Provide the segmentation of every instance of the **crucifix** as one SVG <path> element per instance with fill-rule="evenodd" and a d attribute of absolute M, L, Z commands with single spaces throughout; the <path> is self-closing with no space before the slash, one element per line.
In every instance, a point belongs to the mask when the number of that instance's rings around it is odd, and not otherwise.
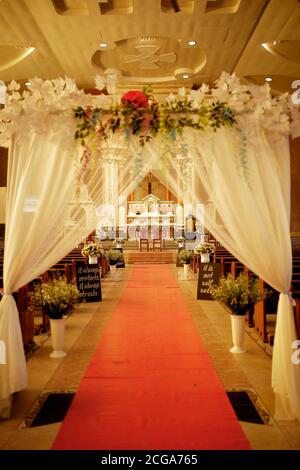
<path fill-rule="evenodd" d="M 148 182 L 148 195 L 151 194 L 152 194 L 152 173 L 150 172 L 149 171 L 147 176 Z"/>

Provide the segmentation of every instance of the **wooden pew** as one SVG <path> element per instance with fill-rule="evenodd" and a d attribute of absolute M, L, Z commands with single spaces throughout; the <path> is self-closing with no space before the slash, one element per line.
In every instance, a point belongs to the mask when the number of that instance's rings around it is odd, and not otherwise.
<path fill-rule="evenodd" d="M 300 300 L 298 299 L 296 299 L 296 306 L 294 307 L 295 323 L 297 335 L 297 339 L 300 340 Z"/>
<path fill-rule="evenodd" d="M 27 352 L 33 347 L 34 343 L 34 318 L 33 311 L 29 304 L 29 287 L 30 286 L 26 285 L 13 294 L 16 301 L 19 314 L 20 323 L 23 341 L 25 352 Z"/>

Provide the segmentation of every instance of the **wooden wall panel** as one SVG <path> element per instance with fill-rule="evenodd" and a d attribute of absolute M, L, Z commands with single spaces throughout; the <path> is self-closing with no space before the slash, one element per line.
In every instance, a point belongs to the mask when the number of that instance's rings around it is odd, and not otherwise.
<path fill-rule="evenodd" d="M 291 164 L 291 232 L 300 232 L 300 138 L 295 139 L 290 139 Z"/>
<path fill-rule="evenodd" d="M 0 147 L 0 187 L 6 187 L 7 175 L 7 165 L 8 149 L 3 147 Z"/>

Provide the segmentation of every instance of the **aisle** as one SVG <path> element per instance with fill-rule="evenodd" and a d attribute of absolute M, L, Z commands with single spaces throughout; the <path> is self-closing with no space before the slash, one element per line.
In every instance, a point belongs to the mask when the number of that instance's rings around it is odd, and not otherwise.
<path fill-rule="evenodd" d="M 230 405 L 221 383 L 203 346 L 173 274 L 167 265 L 133 266 L 132 275 L 93 357 L 67 416 L 64 421 L 53 445 L 53 449 L 149 449 L 173 450 L 188 449 L 249 449 L 249 445 Z"/>

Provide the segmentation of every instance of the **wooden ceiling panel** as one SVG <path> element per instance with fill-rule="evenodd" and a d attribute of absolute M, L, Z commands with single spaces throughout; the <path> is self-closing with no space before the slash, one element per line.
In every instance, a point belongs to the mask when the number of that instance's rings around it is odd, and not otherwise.
<path fill-rule="evenodd" d="M 256 27 L 248 41 L 246 46 L 235 68 L 237 75 L 248 77 L 264 77 L 270 77 L 275 79 L 269 84 L 275 93 L 291 91 L 291 84 L 293 80 L 300 77 L 300 63 L 296 61 L 293 62 L 281 54 L 274 54 L 262 45 L 268 42 L 281 40 L 300 39 L 300 3 L 296 0 L 286 0 L 282 2 L 278 0 L 272 0 L 267 3 L 265 8 Z"/>
<path fill-rule="evenodd" d="M 193 70 L 198 81 L 200 72 L 211 83 L 224 71 L 235 72 L 242 77 L 273 75 L 300 78 L 298 51 L 278 49 L 277 57 L 263 48 L 261 44 L 265 42 L 300 40 L 300 3 L 296 0 L 218 0 L 214 2 L 210 0 L 179 0 L 182 11 L 175 13 L 169 2 L 157 0 L 3 0 L 0 4 L 0 68 L 1 66 L 1 47 L 7 46 L 12 52 L 14 47 L 35 47 L 34 52 L 0 71 L 0 80 L 9 81 L 13 79 L 23 82 L 31 77 L 52 78 L 66 75 L 76 79 L 79 86 L 92 88 L 97 70 L 93 64 L 92 59 L 97 50 L 103 61 L 102 67 L 114 66 L 121 69 L 125 64 L 115 65 L 121 61 L 119 47 L 113 47 L 104 54 L 98 50 L 100 42 L 120 44 L 120 41 L 138 40 L 142 36 L 154 36 L 158 38 L 167 38 L 168 46 L 166 53 L 178 55 L 178 44 L 187 48 L 178 67 Z M 130 77 L 140 76 L 145 83 L 153 77 L 153 69 L 145 67 L 141 69 L 139 62 L 130 64 Z M 187 82 L 174 73 L 168 82 L 175 89 L 184 84 L 192 83 L 192 76 Z M 163 66 L 156 70 L 156 87 L 166 79 L 166 72 Z M 197 42 L 195 49 L 189 51 L 187 43 L 191 38 Z M 130 88 L 130 80 L 127 75 L 123 84 Z M 203 64 L 201 53 L 206 57 L 206 64 L 202 70 Z M 197 52 L 198 56 L 199 68 L 195 67 Z M 297 58 L 292 62 L 293 55 Z"/>

